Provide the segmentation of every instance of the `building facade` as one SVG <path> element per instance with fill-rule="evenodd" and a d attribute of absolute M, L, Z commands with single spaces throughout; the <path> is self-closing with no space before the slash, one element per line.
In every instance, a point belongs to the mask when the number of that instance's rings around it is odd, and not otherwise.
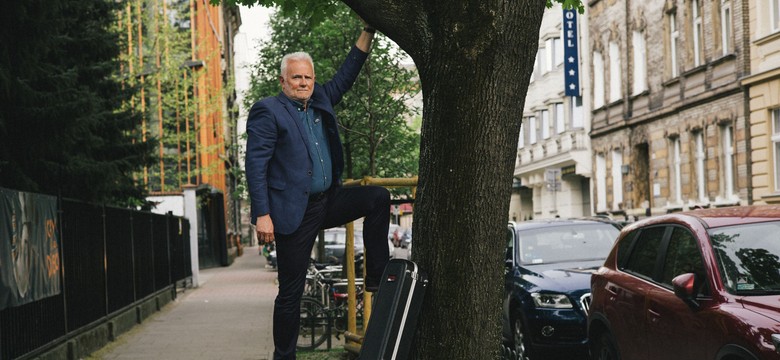
<path fill-rule="evenodd" d="M 742 79 L 742 85 L 749 90 L 749 111 L 751 135 L 751 169 L 753 177 L 753 199 L 755 203 L 765 204 L 772 203 L 780 203 L 780 0 L 749 0 L 750 35 L 749 33 L 751 75 Z"/>
<path fill-rule="evenodd" d="M 580 50 L 587 42 L 587 23 L 585 17 L 577 16 L 576 23 L 568 22 L 570 32 L 565 31 L 566 23 L 559 3 L 545 11 L 540 30 L 538 51 L 534 70 L 525 101 L 514 174 L 515 181 L 508 220 L 518 221 L 539 218 L 591 216 L 590 178 L 591 174 L 590 125 L 588 113 L 582 96 L 566 96 L 564 90 L 569 76 L 578 77 L 587 83 L 587 75 L 565 72 L 564 61 L 577 61 L 580 72 L 587 71 L 583 58 L 587 59 L 587 54 L 564 59 L 564 48 L 578 42 Z"/>
<path fill-rule="evenodd" d="M 593 199 L 595 213 L 629 219 L 695 208 L 746 204 L 751 202 L 750 132 L 747 113 L 748 97 L 738 81 L 749 73 L 747 18 L 742 0 L 672 0 L 636 1 L 594 0 L 586 4 L 589 23 L 589 42 L 586 50 L 590 53 L 592 123 Z"/>

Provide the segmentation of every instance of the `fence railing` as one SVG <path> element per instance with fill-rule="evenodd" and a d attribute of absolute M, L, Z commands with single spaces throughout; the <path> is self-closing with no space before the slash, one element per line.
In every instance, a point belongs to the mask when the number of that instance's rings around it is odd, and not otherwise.
<path fill-rule="evenodd" d="M 57 295 L 0 311 L 0 359 L 13 359 L 29 357 L 65 341 L 72 336 L 109 319 L 165 289 L 171 289 L 175 296 L 176 283 L 192 275 L 190 252 L 189 221 L 181 217 L 110 207 L 63 199 L 59 199 L 59 217 L 57 229 L 60 240 L 60 248 L 62 291 Z"/>

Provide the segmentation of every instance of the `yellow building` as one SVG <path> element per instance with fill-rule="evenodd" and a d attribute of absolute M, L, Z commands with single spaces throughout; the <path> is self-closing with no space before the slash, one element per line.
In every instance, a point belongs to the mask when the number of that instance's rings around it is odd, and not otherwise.
<path fill-rule="evenodd" d="M 749 32 L 751 75 L 743 78 L 741 82 L 749 90 L 749 103 L 752 159 L 753 191 L 754 203 L 760 204 L 773 203 L 780 203 L 780 0 L 749 0 Z"/>

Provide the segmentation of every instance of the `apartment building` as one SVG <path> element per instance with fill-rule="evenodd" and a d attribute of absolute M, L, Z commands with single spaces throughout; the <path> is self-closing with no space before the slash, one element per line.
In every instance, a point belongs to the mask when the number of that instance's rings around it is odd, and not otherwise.
<path fill-rule="evenodd" d="M 587 3 L 589 41 L 583 50 L 590 53 L 590 101 L 592 128 L 591 135 L 593 170 L 593 199 L 595 212 L 629 219 L 695 208 L 746 204 L 750 202 L 751 173 L 747 94 L 740 85 L 740 79 L 749 73 L 747 17 L 743 0 L 668 0 L 638 1 L 592 0 Z"/>
<path fill-rule="evenodd" d="M 749 92 L 749 109 L 751 145 L 751 165 L 753 193 L 753 202 L 763 204 L 780 203 L 780 0 L 749 0 L 749 38 L 751 75 L 742 79 L 741 83 Z"/>
<path fill-rule="evenodd" d="M 571 11 L 566 19 L 559 3 L 545 11 L 541 26 L 535 67 L 528 90 L 522 116 L 522 125 L 518 143 L 518 151 L 514 173 L 515 181 L 510 207 L 509 220 L 516 221 L 545 218 L 590 216 L 591 212 L 590 189 L 591 163 L 589 111 L 585 110 L 589 95 L 582 96 L 588 80 L 581 72 L 587 71 L 586 63 L 587 54 L 576 52 L 584 46 L 587 50 L 587 23 L 585 18 Z"/>

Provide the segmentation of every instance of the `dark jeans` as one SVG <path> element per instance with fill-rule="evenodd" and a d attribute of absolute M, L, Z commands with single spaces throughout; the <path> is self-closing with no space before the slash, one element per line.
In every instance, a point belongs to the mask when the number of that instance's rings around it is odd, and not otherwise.
<path fill-rule="evenodd" d="M 384 187 L 370 186 L 344 188 L 331 188 L 323 198 L 309 201 L 302 223 L 296 231 L 289 235 L 275 234 L 278 268 L 279 292 L 276 298 L 273 319 L 273 331 L 275 348 L 274 359 L 295 359 L 296 344 L 299 330 L 300 314 L 300 305 L 313 245 L 320 229 L 325 229 L 341 225 L 365 216 L 363 227 L 363 233 L 366 261 L 366 276 L 376 279 L 380 278 L 389 259 L 389 250 L 387 237 L 389 224 L 390 206 L 389 192 Z"/>

